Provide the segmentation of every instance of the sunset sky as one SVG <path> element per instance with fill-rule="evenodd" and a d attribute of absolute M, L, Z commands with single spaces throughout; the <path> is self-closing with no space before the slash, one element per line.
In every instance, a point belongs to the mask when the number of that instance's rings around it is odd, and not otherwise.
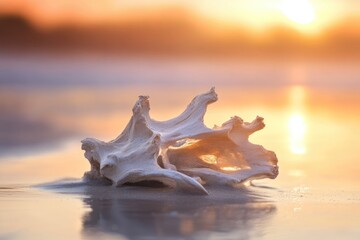
<path fill-rule="evenodd" d="M 0 0 L 0 13 L 5 14 L 19 14 L 26 17 L 38 27 L 47 28 L 64 24 L 72 24 L 76 25 L 91 24 L 96 24 L 120 21 L 127 18 L 134 18 L 155 12 L 159 9 L 174 8 L 184 9 L 195 15 L 211 20 L 215 20 L 222 23 L 239 25 L 252 28 L 260 31 L 274 25 L 287 25 L 309 33 L 316 33 L 329 26 L 335 23 L 348 18 L 359 16 L 360 8 L 360 1 L 356 0 L 255 0 L 248 1 L 242 0 L 229 0 L 225 1 L 215 0 L 155 0 L 151 1 L 147 0 L 104 0 L 100 1 L 96 0 L 50 0 Z"/>

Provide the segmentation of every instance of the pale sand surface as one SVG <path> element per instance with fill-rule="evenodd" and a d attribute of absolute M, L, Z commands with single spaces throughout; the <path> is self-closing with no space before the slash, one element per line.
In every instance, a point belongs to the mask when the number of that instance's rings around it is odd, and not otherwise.
<path fill-rule="evenodd" d="M 155 188 L 132 186 L 118 187 L 82 184 L 80 180 L 64 180 L 39 186 L 21 186 L 17 185 L 1 186 L 0 191 L 0 239 L 60 239 L 218 239 L 357 239 L 360 234 L 360 197 L 357 190 L 319 189 L 303 186 L 288 188 L 270 187 L 269 181 L 263 181 L 256 186 L 250 186 L 236 189 L 232 188 L 216 187 L 209 188 L 209 196 L 193 195 L 166 188 Z"/>
<path fill-rule="evenodd" d="M 360 239 L 360 143 L 358 134 L 360 130 L 360 92 L 358 63 L 350 66 L 344 63 L 291 63 L 281 64 L 257 63 L 210 63 L 155 61 L 128 61 L 76 59 L 72 60 L 22 59 L 3 57 L 0 61 L 0 240 L 58 239 L 291 239 Z M 161 188 L 152 189 L 135 187 L 115 188 L 107 186 L 87 186 L 78 182 L 84 171 L 89 171 L 89 165 L 80 148 L 80 140 L 86 137 L 94 137 L 104 140 L 111 140 L 119 134 L 131 115 L 131 109 L 139 94 L 150 95 L 152 116 L 162 121 L 177 115 L 183 110 L 194 95 L 206 91 L 215 84 L 220 100 L 209 107 L 205 122 L 209 127 L 227 120 L 235 113 L 247 121 L 259 115 L 265 118 L 266 128 L 250 140 L 276 152 L 279 159 L 280 173 L 277 179 L 257 182 L 257 187 L 249 186 L 243 189 L 211 188 L 209 196 L 192 195 Z M 57 185 L 37 186 L 67 177 L 77 180 L 55 181 Z"/>

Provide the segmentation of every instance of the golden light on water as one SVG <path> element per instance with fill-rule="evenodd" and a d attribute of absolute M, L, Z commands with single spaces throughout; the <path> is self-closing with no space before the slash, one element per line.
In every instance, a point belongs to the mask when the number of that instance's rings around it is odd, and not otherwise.
<path fill-rule="evenodd" d="M 305 138 L 307 127 L 304 115 L 304 109 L 306 93 L 305 88 L 301 86 L 293 86 L 290 90 L 290 97 L 289 95 L 291 106 L 291 113 L 288 120 L 289 136 L 290 150 L 293 154 L 297 154 L 301 155 L 306 153 Z"/>
<path fill-rule="evenodd" d="M 299 111 L 303 111 L 304 106 L 304 102 L 306 95 L 306 90 L 303 86 L 299 85 L 294 85 L 296 86 L 291 87 L 290 92 L 290 101 L 292 109 L 292 110 Z"/>
<path fill-rule="evenodd" d="M 289 126 L 290 144 L 290 149 L 292 153 L 297 154 L 305 154 L 306 150 L 304 141 L 306 132 L 306 126 L 304 118 L 302 114 L 298 113 L 294 113 L 289 117 L 288 128 Z"/>
<path fill-rule="evenodd" d="M 315 19 L 315 12 L 314 8 L 310 2 L 311 1 L 305 0 L 285 0 L 280 4 L 280 8 L 283 14 L 289 19 L 294 22 L 301 24 L 308 24 L 314 21 Z"/>

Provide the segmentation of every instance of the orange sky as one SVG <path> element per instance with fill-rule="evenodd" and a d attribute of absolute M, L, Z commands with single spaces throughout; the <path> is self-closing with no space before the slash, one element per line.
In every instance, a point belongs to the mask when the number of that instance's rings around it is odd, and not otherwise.
<path fill-rule="evenodd" d="M 178 7 L 187 9 L 196 14 L 222 22 L 250 27 L 256 30 L 260 30 L 272 25 L 276 25 L 283 24 L 291 26 L 305 32 L 318 32 L 335 22 L 339 21 L 350 16 L 358 16 L 360 12 L 360 1 L 356 0 L 255 0 L 248 1 L 234 0 L 223 1 L 219 0 L 155 0 L 151 1 L 147 0 L 75 0 L 51 0 L 46 1 L 42 0 L 0 0 L 0 12 L 5 13 L 14 13 L 24 15 L 40 27 L 49 27 L 65 23 L 68 24 L 89 24 L 118 21 L 128 16 L 135 17 L 143 15 L 144 11 L 149 12 L 160 7 Z"/>

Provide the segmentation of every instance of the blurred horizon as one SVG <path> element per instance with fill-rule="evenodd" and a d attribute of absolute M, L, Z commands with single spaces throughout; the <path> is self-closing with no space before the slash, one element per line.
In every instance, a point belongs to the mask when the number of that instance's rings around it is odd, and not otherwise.
<path fill-rule="evenodd" d="M 102 53 L 116 55 L 155 55 L 169 57 L 189 56 L 218 57 L 238 57 L 254 59 L 269 58 L 302 59 L 360 59 L 360 28 L 359 3 L 351 0 L 343 1 L 341 5 L 335 1 L 316 1 L 298 0 L 290 1 L 270 0 L 255 4 L 259 1 L 231 1 L 224 5 L 214 0 L 207 4 L 202 1 L 195 3 L 188 1 L 119 1 L 112 0 L 104 1 L 56 1 L 44 2 L 33 0 L 22 0 L 10 1 L 2 0 L 0 4 L 0 48 L 3 52 L 72 53 Z"/>

